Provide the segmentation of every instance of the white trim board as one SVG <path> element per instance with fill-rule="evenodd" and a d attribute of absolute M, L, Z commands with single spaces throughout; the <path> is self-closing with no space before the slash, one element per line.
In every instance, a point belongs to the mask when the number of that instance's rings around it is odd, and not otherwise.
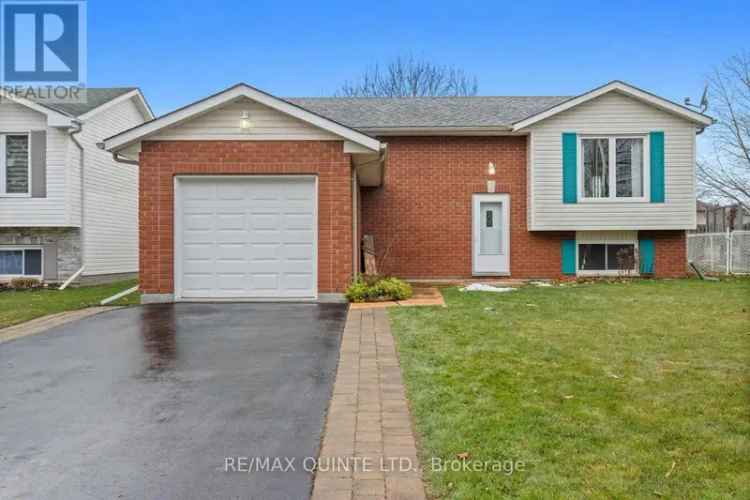
<path fill-rule="evenodd" d="M 382 144 L 376 139 L 324 117 L 316 114 L 243 83 L 240 83 L 223 91 L 176 110 L 161 117 L 120 133 L 104 140 L 104 148 L 109 151 L 117 152 L 158 132 L 168 127 L 174 126 L 202 115 L 240 97 L 246 97 L 270 108 L 298 119 L 339 136 L 347 140 L 360 145 L 374 152 L 379 152 Z"/>
<path fill-rule="evenodd" d="M 561 103 L 546 110 L 514 123 L 512 130 L 518 131 L 543 120 L 612 91 L 616 91 L 673 114 L 698 124 L 703 127 L 708 126 L 714 123 L 714 119 L 708 116 L 689 109 L 673 102 L 637 88 L 621 81 L 616 80 Z"/>
<path fill-rule="evenodd" d="M 22 105 L 47 116 L 47 125 L 50 127 L 71 127 L 76 120 L 75 117 L 59 112 L 53 109 L 30 100 L 16 95 L 11 92 L 0 89 L 0 98 Z"/>
<path fill-rule="evenodd" d="M 136 98 L 136 104 L 146 120 L 154 120 L 154 115 L 151 109 L 142 93 L 139 89 L 134 89 L 108 101 L 93 109 L 79 116 L 78 119 L 82 121 L 86 120 L 99 113 L 113 106 L 132 98 Z"/>

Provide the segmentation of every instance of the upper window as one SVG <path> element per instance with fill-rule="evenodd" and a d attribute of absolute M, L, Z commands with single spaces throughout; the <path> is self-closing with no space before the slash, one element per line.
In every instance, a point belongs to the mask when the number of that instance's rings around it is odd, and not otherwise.
<path fill-rule="evenodd" d="M 0 275 L 7 276 L 42 276 L 42 249 L 0 249 Z"/>
<path fill-rule="evenodd" d="M 635 137 L 582 137 L 580 142 L 581 160 L 580 164 L 581 194 L 583 199 L 632 199 L 643 200 L 646 170 L 645 138 L 641 136 Z"/>
<path fill-rule="evenodd" d="M 0 136 L 0 195 L 28 195 L 30 192 L 30 159 L 29 136 L 25 134 L 6 134 Z"/>

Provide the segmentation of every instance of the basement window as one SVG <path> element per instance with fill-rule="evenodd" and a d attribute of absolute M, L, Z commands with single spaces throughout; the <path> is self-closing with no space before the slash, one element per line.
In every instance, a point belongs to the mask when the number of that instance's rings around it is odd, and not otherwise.
<path fill-rule="evenodd" d="M 29 276 L 42 278 L 42 249 L 20 248 L 11 248 L 9 249 L 0 249 L 0 276 L 7 277 Z"/>
<path fill-rule="evenodd" d="M 589 243 L 578 245 L 578 269 L 582 272 L 590 272 L 594 274 L 613 272 L 631 272 L 635 271 L 635 244 L 629 243 Z"/>

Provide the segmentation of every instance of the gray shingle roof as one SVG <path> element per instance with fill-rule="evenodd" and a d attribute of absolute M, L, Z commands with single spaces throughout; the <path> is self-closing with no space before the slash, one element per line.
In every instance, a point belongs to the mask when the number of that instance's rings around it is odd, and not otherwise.
<path fill-rule="evenodd" d="M 136 90 L 136 87 L 121 87 L 117 88 L 86 88 L 86 102 L 76 103 L 53 103 L 41 101 L 36 102 L 49 108 L 71 116 L 77 117 L 86 113 L 126 93 Z"/>
<path fill-rule="evenodd" d="M 392 98 L 286 98 L 286 100 L 310 111 L 355 129 L 397 128 L 404 127 L 506 127 L 515 122 L 541 112 L 570 98 L 566 96 L 474 96 L 470 97 L 414 97 Z"/>

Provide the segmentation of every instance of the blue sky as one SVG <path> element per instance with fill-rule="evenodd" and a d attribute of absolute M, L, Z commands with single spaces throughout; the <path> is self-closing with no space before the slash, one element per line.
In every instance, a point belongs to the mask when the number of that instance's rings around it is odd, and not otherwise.
<path fill-rule="evenodd" d="M 680 102 L 688 94 L 698 99 L 706 75 L 714 65 L 742 49 L 750 49 L 750 10 L 745 2 L 652 1 L 648 2 L 557 2 L 544 5 L 540 2 L 439 2 L 357 2 L 236 1 L 132 0 L 125 2 L 88 0 L 88 86 L 134 85 L 141 87 L 158 115 L 243 80 L 278 96 L 331 95 L 344 81 L 354 78 L 375 61 L 384 61 L 401 54 L 412 54 L 440 63 L 456 65 L 477 76 L 481 95 L 577 94 L 613 79 L 621 79 Z"/>

